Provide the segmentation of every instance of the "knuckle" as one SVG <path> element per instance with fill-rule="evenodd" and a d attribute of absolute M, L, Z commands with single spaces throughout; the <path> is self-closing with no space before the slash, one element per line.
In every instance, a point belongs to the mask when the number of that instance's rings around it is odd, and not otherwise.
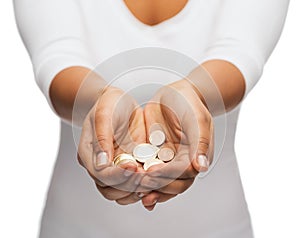
<path fill-rule="evenodd" d="M 198 141 L 199 145 L 199 146 L 203 146 L 208 148 L 210 141 L 208 138 L 204 137 L 199 137 L 199 143 Z"/>
<path fill-rule="evenodd" d="M 97 134 L 96 136 L 96 140 L 93 146 L 94 147 L 93 149 L 96 154 L 101 152 L 108 148 L 110 148 L 110 144 L 112 139 L 109 139 L 108 136 L 100 134 Z"/>
<path fill-rule="evenodd" d="M 107 188 L 103 188 L 97 184 L 96 185 L 97 189 L 102 196 L 106 199 L 110 201 L 111 201 L 115 200 L 113 194 L 106 189 Z"/>
<path fill-rule="evenodd" d="M 191 164 L 187 169 L 186 171 L 187 177 L 188 178 L 190 179 L 195 177 L 196 175 L 197 177 L 197 172 L 193 167 Z"/>
<path fill-rule="evenodd" d="M 178 191 L 177 189 L 178 193 L 179 194 L 180 194 L 184 193 L 187 189 L 187 187 L 183 184 L 182 184 L 178 186 Z"/>
<path fill-rule="evenodd" d="M 184 181 L 180 186 L 180 193 L 179 191 L 180 194 L 183 193 L 192 185 L 193 181 L 187 180 L 188 181 Z"/>
<path fill-rule="evenodd" d="M 114 196 L 109 193 L 102 193 L 103 197 L 108 200 L 110 201 L 114 201 L 115 200 Z"/>
<path fill-rule="evenodd" d="M 123 191 L 128 193 L 132 193 L 136 191 L 136 185 L 129 183 L 125 183 L 121 185 L 118 187 L 118 188 Z"/>
<path fill-rule="evenodd" d="M 119 199 L 121 200 L 116 200 L 116 203 L 120 205 L 125 206 L 130 204 L 131 203 L 126 200 Z"/>
<path fill-rule="evenodd" d="M 87 171 L 90 177 L 93 179 L 97 186 L 102 187 L 103 187 L 102 184 L 102 183 L 99 178 L 95 177 L 97 176 L 93 174 L 93 170 L 92 172 L 89 168 L 86 168 Z"/>
<path fill-rule="evenodd" d="M 199 142 L 198 147 L 198 151 L 201 153 L 205 153 L 206 154 L 208 152 L 209 148 L 209 144 L 201 142 Z"/>
<path fill-rule="evenodd" d="M 96 141 L 97 139 L 98 144 L 106 143 L 108 139 L 107 135 L 106 135 L 100 133 L 99 135 L 99 132 L 96 136 Z"/>
<path fill-rule="evenodd" d="M 77 154 L 77 160 L 79 164 L 83 167 L 85 167 L 83 162 L 78 152 Z"/>

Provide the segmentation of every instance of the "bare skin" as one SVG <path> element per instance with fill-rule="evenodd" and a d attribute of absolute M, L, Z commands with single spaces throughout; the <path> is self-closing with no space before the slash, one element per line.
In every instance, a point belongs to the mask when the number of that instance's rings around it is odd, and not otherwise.
<path fill-rule="evenodd" d="M 147 25 L 153 26 L 173 17 L 179 13 L 185 6 L 187 4 L 188 0 L 175 0 L 177 1 L 171 0 L 141 0 L 143 1 L 137 0 L 124 0 L 124 2 L 135 17 L 142 22 Z"/>
<path fill-rule="evenodd" d="M 142 198 L 142 202 L 146 209 L 153 210 L 157 202 L 164 202 L 187 190 L 192 184 L 196 175 L 202 171 L 206 171 L 207 167 L 199 164 L 198 155 L 206 155 L 210 163 L 213 155 L 213 128 L 211 117 L 224 112 L 217 105 L 217 96 L 212 89 L 209 95 L 202 95 L 203 87 L 207 90 L 209 86 L 202 83 L 202 79 L 209 74 L 220 92 L 227 112 L 241 103 L 245 90 L 245 82 L 241 73 L 235 66 L 228 62 L 221 60 L 211 60 L 197 67 L 189 76 L 190 81 L 183 79 L 166 86 L 159 90 L 143 111 L 130 96 L 126 95 L 119 89 L 106 86 L 105 80 L 84 67 L 71 67 L 63 70 L 55 76 L 50 87 L 50 97 L 55 110 L 60 117 L 67 120 L 75 119 L 76 123 L 82 126 L 82 134 L 78 154 L 79 163 L 85 167 L 94 180 L 99 191 L 105 198 L 115 201 L 120 204 L 125 205 L 137 202 Z M 152 123 L 160 123 L 165 127 L 170 147 L 175 148 L 177 155 L 176 159 L 165 167 L 153 166 L 147 174 L 140 166 L 133 164 L 124 164 L 120 169 L 111 165 L 114 155 L 124 152 L 130 152 L 135 143 L 146 142 L 147 134 Z M 175 1 L 175 6 L 173 0 L 140 1 L 134 0 L 126 0 L 125 3 L 136 18 L 149 25 L 155 25 L 177 14 L 187 4 L 186 0 Z M 78 98 L 79 102 L 77 111 L 73 116 L 73 106 L 81 84 L 85 80 L 87 75 L 90 75 L 90 82 Z M 106 151 L 107 163 L 98 163 L 90 156 L 92 151 L 96 157 L 98 152 Z M 111 109 L 123 103 L 131 105 L 130 113 Z M 173 104 L 169 98 L 174 98 L 173 91 L 179 92 L 178 101 L 188 103 L 188 106 Z M 194 134 L 186 128 L 195 123 L 195 119 L 199 129 L 205 134 Z M 181 110 L 189 107 L 193 109 L 193 116 L 189 120 L 177 117 L 191 112 Z M 123 132 L 122 128 L 128 127 L 133 142 L 126 140 L 128 132 Z M 158 105 L 162 103 L 172 109 L 177 115 L 173 115 L 167 109 Z M 185 135 L 184 146 L 178 147 L 178 141 Z M 181 120 L 181 129 L 178 125 L 178 119 Z M 123 146 L 116 146 L 116 142 L 120 142 Z M 185 171 L 179 177 L 178 171 Z M 207 108 L 208 100 L 212 106 Z M 98 146 L 93 147 L 95 141 Z M 114 118 L 118 115 L 118 121 Z M 192 149 L 196 153 L 191 153 Z"/>

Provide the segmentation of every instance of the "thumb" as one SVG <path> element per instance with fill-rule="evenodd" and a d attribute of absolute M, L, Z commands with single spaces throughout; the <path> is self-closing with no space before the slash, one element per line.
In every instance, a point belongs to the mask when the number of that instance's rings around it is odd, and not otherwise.
<path fill-rule="evenodd" d="M 213 156 L 213 124 L 211 119 L 209 119 L 209 121 L 207 118 L 198 120 L 197 123 L 197 129 L 194 128 L 196 127 L 189 127 L 191 128 L 188 132 L 187 134 L 190 146 L 190 152 L 192 164 L 195 170 L 199 172 L 206 172 L 208 169 L 212 160 Z"/>
<path fill-rule="evenodd" d="M 109 110 L 100 107 L 95 111 L 94 120 L 92 123 L 94 123 L 94 146 L 93 146 L 95 157 L 95 163 L 96 167 L 106 164 L 113 161 L 114 147 L 113 143 L 114 141 L 114 132 L 112 122 L 112 114 Z"/>

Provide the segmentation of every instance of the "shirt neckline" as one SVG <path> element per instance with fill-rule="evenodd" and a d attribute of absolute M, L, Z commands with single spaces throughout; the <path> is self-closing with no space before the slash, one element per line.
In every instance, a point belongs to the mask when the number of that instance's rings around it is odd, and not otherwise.
<path fill-rule="evenodd" d="M 138 28 L 147 30 L 152 31 L 156 31 L 161 30 L 165 28 L 169 28 L 169 25 L 178 24 L 180 24 L 188 14 L 189 10 L 192 8 L 192 2 L 196 1 L 194 0 L 188 0 L 188 1 L 185 6 L 181 9 L 182 10 L 172 17 L 152 26 L 144 23 L 134 16 L 134 15 L 126 5 L 123 0 L 116 0 L 118 1 L 114 1 L 114 3 L 111 7 L 118 8 L 120 16 L 130 23 L 131 24 Z M 111 2 L 113 1 L 108 1 Z"/>

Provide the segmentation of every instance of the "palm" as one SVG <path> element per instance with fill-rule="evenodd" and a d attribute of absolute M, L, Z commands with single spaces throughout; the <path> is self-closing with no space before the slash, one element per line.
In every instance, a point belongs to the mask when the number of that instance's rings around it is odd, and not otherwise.
<path fill-rule="evenodd" d="M 209 115 L 198 96 L 188 83 L 184 80 L 181 80 L 165 87 L 161 88 L 147 105 L 144 112 L 147 131 L 149 133 L 153 124 L 159 124 L 166 135 L 166 141 L 165 146 L 173 149 L 176 154 L 174 159 L 166 164 L 152 166 L 140 185 L 154 191 L 142 199 L 143 203 L 146 208 L 150 210 L 154 209 L 153 201 L 164 202 L 187 190 L 192 184 L 198 172 L 203 169 L 195 159 L 203 145 L 207 149 L 207 137 L 209 140 L 212 131 L 209 126 Z"/>
<path fill-rule="evenodd" d="M 188 169 L 192 170 L 191 166 L 190 155 L 191 150 L 189 140 L 183 128 L 184 128 L 180 120 L 176 110 L 175 104 L 173 108 L 169 107 L 152 102 L 146 106 L 145 111 L 145 115 L 146 127 L 149 129 L 146 131 L 150 131 L 151 125 L 155 124 L 159 124 L 163 130 L 166 136 L 166 141 L 164 146 L 171 148 L 176 154 L 174 160 L 166 165 L 167 166 L 172 163 L 173 165 L 177 164 L 180 169 L 175 171 L 169 176 L 174 179 L 179 178 L 185 179 L 184 170 Z M 165 186 L 173 180 L 170 180 L 165 183 L 161 184 L 161 186 Z M 183 112 L 180 112 L 180 114 L 187 114 L 187 110 Z M 168 176 L 166 173 L 164 176 Z M 189 108 L 187 107 L 181 107 L 184 108 Z"/>
<path fill-rule="evenodd" d="M 136 143 L 141 143 L 145 141 L 145 127 L 141 108 L 137 107 L 136 101 L 122 91 L 115 88 L 108 88 L 101 96 L 89 113 L 85 120 L 82 131 L 80 144 L 78 154 L 79 159 L 94 180 L 100 193 L 106 198 L 110 200 L 115 200 L 121 204 L 126 204 L 138 201 L 134 196 L 130 197 L 137 185 L 134 183 L 136 175 L 125 175 L 126 172 L 140 171 L 137 165 L 131 163 L 123 164 L 118 167 L 112 165 L 113 158 L 118 154 L 126 152 L 127 153 L 131 152 Z M 107 153 L 108 161 L 98 164 L 97 160 L 103 152 Z"/>
<path fill-rule="evenodd" d="M 111 128 L 113 136 L 113 144 L 114 150 L 113 157 L 118 154 L 123 153 L 131 153 L 135 145 L 140 141 L 145 141 L 145 130 L 143 117 L 142 110 L 137 104 L 133 98 L 123 92 L 122 90 L 113 88 L 111 92 L 107 92 L 103 94 L 101 101 L 102 105 L 107 105 L 107 102 L 110 102 L 110 108 L 104 108 L 99 105 L 96 110 L 95 115 L 95 126 L 100 123 L 104 120 L 110 119 Z M 98 138 L 99 141 L 103 138 Z"/>

